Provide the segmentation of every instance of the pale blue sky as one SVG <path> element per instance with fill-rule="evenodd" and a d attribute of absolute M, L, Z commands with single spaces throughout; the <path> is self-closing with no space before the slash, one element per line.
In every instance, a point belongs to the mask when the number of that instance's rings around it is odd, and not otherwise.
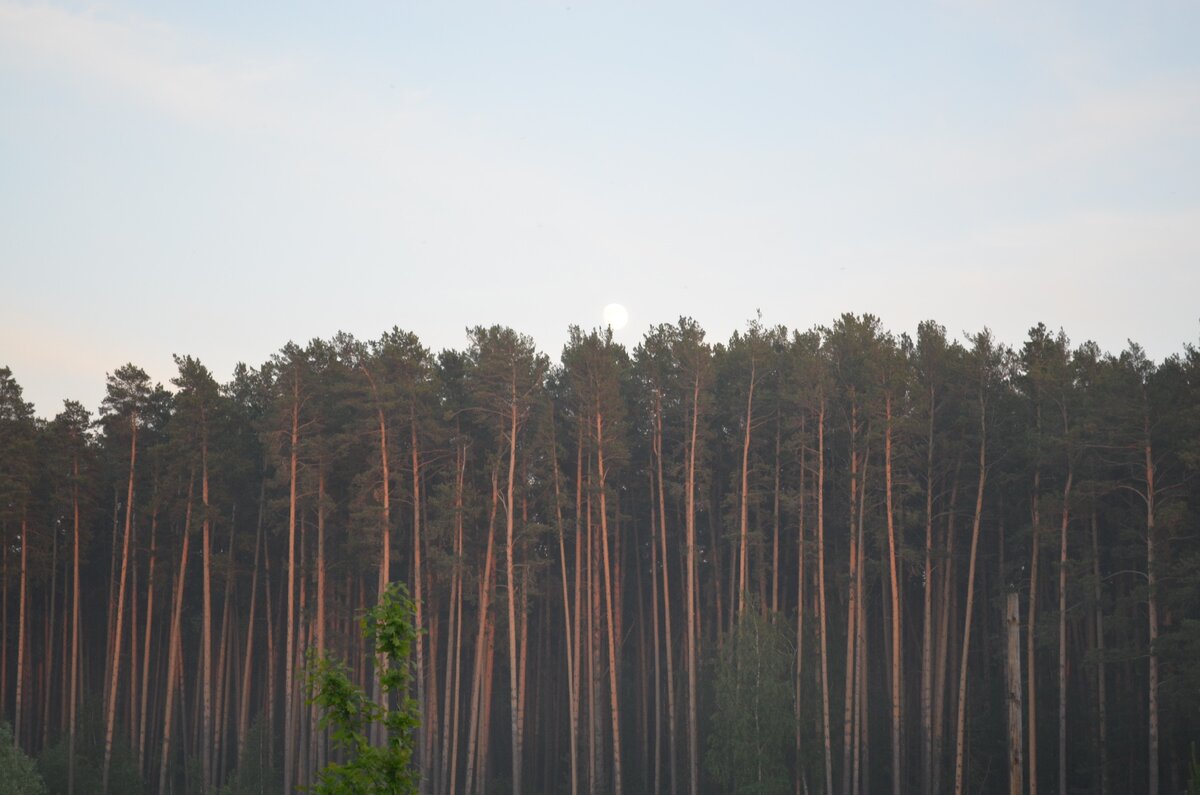
<path fill-rule="evenodd" d="M 132 359 L 164 382 L 172 375 L 171 353 L 196 354 L 225 379 L 238 359 L 257 365 L 284 343 L 346 330 L 369 338 L 394 325 L 416 331 L 431 348 L 462 347 L 466 325 L 504 323 L 530 334 L 555 357 L 571 324 L 596 325 L 609 301 L 627 305 L 632 322 L 618 337 L 632 345 L 647 325 L 691 315 L 720 340 L 761 309 L 766 322 L 806 328 L 847 311 L 876 313 L 895 332 L 933 317 L 955 334 L 987 325 L 1013 345 L 1039 320 L 1115 351 L 1133 337 L 1160 359 L 1200 334 L 1200 10 L 1196 3 L 551 3 L 34 3 L 0 0 L 0 354 L 44 416 L 55 413 L 66 396 L 97 405 L 107 372 Z"/>

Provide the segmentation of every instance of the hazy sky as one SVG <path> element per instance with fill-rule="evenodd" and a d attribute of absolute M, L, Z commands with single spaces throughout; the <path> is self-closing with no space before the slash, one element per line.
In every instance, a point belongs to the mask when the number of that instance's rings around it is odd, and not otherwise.
<path fill-rule="evenodd" d="M 171 353 L 196 354 L 224 380 L 238 359 L 257 365 L 285 342 L 346 331 L 369 338 L 394 325 L 415 331 L 434 349 L 463 346 L 467 325 L 503 323 L 530 334 L 555 358 L 571 324 L 597 325 L 608 302 L 625 304 L 632 320 L 618 338 L 634 344 L 648 324 L 691 315 L 720 340 L 761 309 L 765 322 L 808 328 L 846 311 L 873 312 L 897 333 L 933 317 L 955 334 L 987 325 L 1013 345 L 1039 320 L 1115 351 L 1132 337 L 1158 359 L 1200 337 L 1200 3 L 1182 2 L 711 3 L 707 2 L 279 3 L 154 2 L 31 3 L 0 0 L 0 365 L 9 365 L 43 416 L 71 396 L 94 408 L 103 394 L 105 372 L 132 360 L 164 382 L 172 375 Z"/>

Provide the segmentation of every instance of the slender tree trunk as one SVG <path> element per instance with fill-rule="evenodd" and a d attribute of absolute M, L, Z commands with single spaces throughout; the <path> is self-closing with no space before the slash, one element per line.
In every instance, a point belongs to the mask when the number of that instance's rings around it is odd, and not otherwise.
<path fill-rule="evenodd" d="M 936 392 L 931 382 L 929 393 L 929 416 L 926 458 L 925 542 L 923 600 L 921 699 L 921 766 L 921 792 L 925 795 L 933 795 L 932 767 L 933 763 L 933 702 L 932 691 L 933 675 L 932 622 L 933 618 L 932 597 L 934 586 L 932 552 L 933 548 L 934 436 L 936 409 Z"/>
<path fill-rule="evenodd" d="M 452 576 L 450 611 L 451 628 L 448 637 L 446 673 L 445 714 L 443 730 L 442 773 L 443 793 L 454 793 L 457 780 L 459 702 L 461 682 L 462 633 L 463 547 L 463 497 L 466 461 L 465 446 L 458 439 L 460 431 L 456 435 L 456 457 L 454 502 L 455 522 L 453 543 L 454 565 Z"/>
<path fill-rule="evenodd" d="M 780 542 L 781 520 L 781 496 L 780 491 L 781 469 L 780 451 L 781 443 L 781 431 L 780 422 L 777 415 L 776 420 L 776 428 L 773 495 L 773 535 L 772 556 L 771 609 L 772 613 L 778 613 L 780 609 Z"/>
<path fill-rule="evenodd" d="M 1109 795 L 1110 788 L 1109 783 L 1107 745 L 1107 715 L 1105 650 L 1100 562 L 1098 540 L 1097 515 L 1094 506 L 1091 515 L 1091 530 L 1094 600 L 1094 622 L 1096 638 L 1098 731 L 1100 790 L 1102 795 Z"/>
<path fill-rule="evenodd" d="M 817 447 L 818 465 L 817 501 L 818 583 L 819 634 L 821 664 L 822 718 L 825 790 L 827 795 L 833 795 L 832 758 L 828 664 L 828 617 L 826 600 L 824 500 L 825 496 L 825 444 L 824 440 L 825 432 L 826 400 L 823 393 L 820 398 L 818 414 L 818 443 Z"/>
<path fill-rule="evenodd" d="M 979 476 L 972 532 L 972 542 L 969 560 L 966 604 L 959 680 L 956 731 L 955 782 L 955 795 L 962 795 L 964 783 L 964 741 L 967 677 L 974 596 L 974 585 L 978 543 L 982 515 L 983 497 L 987 474 L 986 455 L 986 404 L 981 385 L 980 402 L 980 423 Z"/>
<path fill-rule="evenodd" d="M 567 678 L 570 742 L 569 756 L 570 760 L 571 791 L 572 795 L 578 794 L 578 710 L 577 695 L 572 684 L 575 679 L 575 659 L 572 653 L 572 640 L 571 603 L 568 584 L 569 580 L 566 558 L 561 498 L 560 476 L 553 420 L 551 415 L 551 448 L 550 453 L 554 477 L 555 501 L 555 514 L 557 529 L 563 603 L 564 631 L 564 645 L 567 667 Z"/>
<path fill-rule="evenodd" d="M 236 512 L 230 518 L 229 548 L 227 552 L 226 577 L 220 633 L 218 641 L 212 726 L 212 750 L 211 775 L 214 782 L 223 782 L 224 753 L 226 749 L 225 728 L 227 714 L 225 710 L 226 694 L 230 686 L 229 682 L 227 662 L 231 620 L 233 576 L 233 547 L 236 522 Z"/>
<path fill-rule="evenodd" d="M 647 738 L 646 758 L 652 759 L 652 777 L 654 795 L 661 795 L 663 762 L 662 755 L 663 713 L 661 642 L 659 609 L 658 549 L 655 537 L 658 524 L 654 474 L 652 469 L 649 475 L 650 511 L 651 591 L 651 637 L 653 665 L 652 681 L 653 685 L 653 723 L 649 722 L 646 715 L 647 705 L 646 693 L 650 688 L 645 681 L 646 674 L 644 624 L 642 599 L 641 578 L 637 578 L 639 601 L 639 633 L 642 642 L 638 645 L 643 677 L 641 685 L 642 699 L 642 735 Z"/>
<path fill-rule="evenodd" d="M 168 684 L 166 688 L 163 729 L 162 751 L 159 774 L 159 793 L 167 793 L 167 772 L 170 760 L 170 750 L 173 725 L 172 720 L 174 697 L 177 688 L 174 684 L 176 668 L 182 665 L 181 657 L 180 626 L 189 547 L 194 489 L 194 478 L 190 476 L 179 564 L 175 579 L 174 597 L 168 643 Z"/>
<path fill-rule="evenodd" d="M 296 617 L 295 606 L 296 584 L 295 574 L 296 562 L 296 533 L 299 441 L 299 413 L 300 403 L 298 374 L 294 373 L 292 387 L 291 425 L 289 455 L 289 497 L 286 617 L 287 623 L 285 636 L 284 670 L 284 792 L 293 792 L 295 777 L 295 748 L 293 743 L 296 717 L 294 709 L 294 668 L 296 645 Z"/>
<path fill-rule="evenodd" d="M 202 522 L 202 635 L 201 651 L 202 713 L 201 735 L 202 781 L 205 792 L 213 787 L 212 743 L 213 737 L 212 692 L 212 652 L 211 561 L 211 516 L 210 511 L 207 448 L 207 426 L 201 428 L 201 495 L 203 515 Z M 206 421 L 202 411 L 202 424 Z"/>
<path fill-rule="evenodd" d="M 73 532 L 72 557 L 72 624 L 69 726 L 68 755 L 68 795 L 74 795 L 75 791 L 77 720 L 77 713 L 79 696 L 78 689 L 80 677 L 79 669 L 81 628 L 80 622 L 80 523 L 79 488 L 79 469 L 78 452 L 72 456 L 72 510 Z"/>
<path fill-rule="evenodd" d="M 381 486 L 381 500 L 380 557 L 377 588 L 377 599 L 381 598 L 391 578 L 390 573 L 390 479 L 387 426 L 384 408 L 375 380 L 365 365 L 360 365 L 360 370 L 366 377 L 376 405 L 376 415 L 378 427 Z M 377 703 L 381 703 L 383 696 L 380 678 L 381 668 L 377 667 L 373 680 L 373 700 Z M 383 725 L 377 721 L 371 726 L 371 736 L 375 745 L 383 745 Z M 386 666 L 386 659 L 382 658 L 378 661 L 380 666 Z"/>
<path fill-rule="evenodd" d="M 657 473 L 657 490 L 660 550 L 662 573 L 662 601 L 663 605 L 668 725 L 668 756 L 670 791 L 671 795 L 676 795 L 678 782 L 677 727 L 674 681 L 673 637 L 671 619 L 665 492 L 663 476 L 663 442 L 661 393 L 655 392 L 655 416 L 654 449 Z"/>
<path fill-rule="evenodd" d="M 934 696 L 933 758 L 932 775 L 934 793 L 940 793 L 944 766 L 943 752 L 945 728 L 949 647 L 949 623 L 953 605 L 954 561 L 954 546 L 960 464 L 956 463 L 951 489 L 947 519 L 944 568 L 940 583 L 942 591 L 940 600 L 936 649 Z"/>
<path fill-rule="evenodd" d="M 43 694 L 42 727 L 40 748 L 44 749 L 48 747 L 49 729 L 52 722 L 51 717 L 51 709 L 52 697 L 54 689 L 51 685 L 53 668 L 53 648 L 57 587 L 57 532 L 53 532 L 51 537 L 52 541 L 52 553 L 51 580 L 45 640 L 45 665 Z"/>
<path fill-rule="evenodd" d="M 8 553 L 10 545 L 7 536 L 7 526 L 3 526 L 4 535 L 2 549 L 3 582 L 0 586 L 0 646 L 5 652 L 0 654 L 0 705 L 7 705 L 8 659 L 8 632 L 9 624 L 8 601 L 9 570 L 8 563 Z"/>
<path fill-rule="evenodd" d="M 126 723 L 128 734 L 128 744 L 130 748 L 136 748 L 137 737 L 138 653 L 138 618 L 139 614 L 138 603 L 138 568 L 137 561 L 139 544 L 137 538 L 138 523 L 135 519 L 132 528 L 130 558 L 129 625 L 129 689 L 126 701 Z"/>
<path fill-rule="evenodd" d="M 748 574 L 748 469 L 753 417 L 753 398 L 756 372 L 754 362 L 752 366 L 747 398 L 742 456 L 739 533 L 738 582 L 738 615 L 744 613 Z"/>
<path fill-rule="evenodd" d="M 415 412 L 415 408 L 410 415 L 413 512 L 413 573 L 416 632 L 416 674 L 418 710 L 423 722 L 431 714 L 436 715 L 436 709 L 430 710 L 426 700 L 423 604 L 423 577 L 421 539 L 421 512 L 420 457 Z M 426 730 L 419 724 L 415 732 L 416 764 L 421 769 L 429 769 L 429 758 L 425 744 Z M 424 795 L 429 791 L 430 775 L 421 775 L 419 791 Z"/>
<path fill-rule="evenodd" d="M 491 631 L 489 627 L 489 616 L 495 523 L 499 499 L 497 472 L 493 469 L 491 480 L 491 504 L 488 526 L 488 535 L 478 602 L 478 629 L 476 638 L 474 676 L 468 739 L 467 767 L 465 778 L 465 792 L 472 792 L 479 756 L 477 749 L 481 732 L 482 714 L 485 707 L 483 694 L 484 686 L 485 647 Z"/>
<path fill-rule="evenodd" d="M 1068 465 L 1068 472 L 1063 494 L 1062 516 L 1060 538 L 1058 627 L 1059 631 L 1058 668 L 1058 723 L 1058 748 L 1059 754 L 1058 765 L 1059 793 L 1067 793 L 1067 672 L 1066 603 L 1069 508 L 1070 494 L 1073 477 L 1073 469 Z"/>
<path fill-rule="evenodd" d="M 113 643 L 105 724 L 105 745 L 102 775 L 102 792 L 107 793 L 111 761 L 113 733 L 115 724 L 116 702 L 122 635 L 122 625 L 128 567 L 135 479 L 137 447 L 137 426 L 138 418 L 136 410 L 130 416 L 131 444 L 130 464 L 125 511 L 124 536 L 117 601 L 115 607 Z"/>
<path fill-rule="evenodd" d="M 263 549 L 263 520 L 265 500 L 265 480 L 260 486 L 258 517 L 256 531 L 256 543 L 252 573 L 243 666 L 241 695 L 239 707 L 237 738 L 237 756 L 238 764 L 242 764 L 245 741 L 249 728 L 249 710 L 253 670 L 252 667 L 260 553 Z"/>
<path fill-rule="evenodd" d="M 1148 408 L 1144 420 L 1144 442 L 1143 446 L 1146 487 L 1145 497 L 1147 513 L 1147 555 L 1149 654 L 1148 695 L 1148 784 L 1147 795 L 1158 795 L 1159 785 L 1159 758 L 1158 663 L 1156 645 L 1158 633 L 1157 579 L 1155 537 L 1155 471 L 1150 436 Z"/>
<path fill-rule="evenodd" d="M 1030 577 L 1028 615 L 1026 623 L 1026 675 L 1028 679 L 1027 709 L 1028 713 L 1028 743 L 1029 791 L 1030 795 L 1037 795 L 1038 786 L 1037 775 L 1037 718 L 1036 653 L 1035 636 L 1040 554 L 1040 464 L 1035 468 L 1032 501 L 1032 545 L 1030 561 Z M 1038 425 L 1040 437 L 1040 407 L 1038 413 Z"/>
<path fill-rule="evenodd" d="M 612 576 L 609 548 L 606 502 L 606 471 L 604 461 L 603 424 L 601 412 L 597 406 L 595 418 L 597 441 L 597 453 L 602 551 L 608 637 L 608 655 L 610 696 L 610 710 L 612 726 L 612 749 L 614 772 L 613 791 L 618 795 L 622 792 L 621 744 L 620 738 L 617 659 L 619 639 L 614 632 L 614 614 Z"/>
<path fill-rule="evenodd" d="M 700 376 L 698 371 L 694 378 L 691 408 L 691 426 L 686 473 L 686 509 L 687 613 L 689 753 L 690 794 L 696 795 L 700 792 L 699 780 L 697 674 L 698 595 L 697 588 L 695 513 L 696 449 L 697 443 L 700 382 Z"/>
<path fill-rule="evenodd" d="M 1022 734 L 1022 703 L 1020 664 L 1019 594 L 1010 590 L 1006 598 L 1006 653 L 1009 771 L 1009 795 L 1021 795 L 1024 778 L 1022 760 L 1023 739 Z"/>
<path fill-rule="evenodd" d="M 885 443 L 885 463 L 886 501 L 891 595 L 892 671 L 892 702 L 891 706 L 892 730 L 892 774 L 894 795 L 900 795 L 902 778 L 901 763 L 902 752 L 901 745 L 901 696 L 903 684 L 901 672 L 903 638 L 901 628 L 901 610 L 899 602 L 899 587 L 897 565 L 896 534 L 894 518 L 892 468 L 892 397 L 889 391 L 885 399 L 886 418 Z"/>
<path fill-rule="evenodd" d="M 857 670 L 856 661 L 857 642 L 856 623 L 858 615 L 857 602 L 858 590 L 858 538 L 856 518 L 858 507 L 858 474 L 859 458 L 857 444 L 857 405 L 852 394 L 851 398 L 849 512 L 849 532 L 850 542 L 849 559 L 847 626 L 846 641 L 843 733 L 843 765 L 842 769 L 843 795 L 852 795 L 852 768 L 854 760 L 854 721 L 857 692 L 855 675 Z"/>
<path fill-rule="evenodd" d="M 153 620 L 155 576 L 157 553 L 157 533 L 158 513 L 157 500 L 151 518 L 151 544 L 148 574 L 146 615 L 143 656 L 143 673 L 141 693 L 138 746 L 139 770 L 144 776 L 147 771 L 145 755 L 147 728 L 150 669 L 150 657 Z"/>
<path fill-rule="evenodd" d="M 866 576 L 865 567 L 865 538 L 864 529 L 867 464 L 869 460 L 869 445 L 862 457 L 862 466 L 857 514 L 857 574 L 853 581 L 855 592 L 854 603 L 858 615 L 855 623 L 853 664 L 854 682 L 854 714 L 853 792 L 869 792 L 869 770 L 864 763 L 864 758 L 869 756 L 866 695 L 866 667 L 867 651 L 865 587 Z"/>
<path fill-rule="evenodd" d="M 801 795 L 807 792 L 807 782 L 806 771 L 803 765 L 803 721 L 802 701 L 804 678 L 804 624 L 806 581 L 806 489 L 807 468 L 804 421 L 802 417 L 802 445 L 800 451 L 798 492 L 797 563 L 797 584 L 795 700 L 794 708 L 795 722 L 796 794 Z M 775 499 L 778 505 L 778 486 Z M 777 454 L 779 445 L 777 435 Z"/>
<path fill-rule="evenodd" d="M 506 572 L 508 620 L 511 739 L 513 795 L 521 795 L 522 740 L 519 717 L 518 688 L 516 603 L 517 592 L 514 564 L 515 526 L 515 511 L 514 498 L 517 436 L 519 420 L 515 376 L 511 384 L 511 396 L 508 435 L 509 444 L 507 482 L 505 503 L 506 537 Z"/>
<path fill-rule="evenodd" d="M 600 772 L 602 768 L 598 743 L 601 728 L 599 724 L 600 719 L 597 707 L 597 681 L 599 674 L 597 652 L 599 627 L 597 590 L 593 564 L 597 556 L 595 551 L 596 547 L 591 496 L 593 489 L 590 459 L 587 478 L 586 519 L 586 585 L 589 603 L 587 615 L 588 699 L 589 795 L 595 795 L 600 785 Z"/>
<path fill-rule="evenodd" d="M 19 748 L 22 723 L 22 701 L 24 692 L 26 644 L 27 588 L 27 565 L 29 540 L 26 513 L 23 508 L 21 523 L 21 553 L 19 579 L 19 602 L 18 635 L 16 670 L 14 723 L 13 729 L 14 745 Z"/>

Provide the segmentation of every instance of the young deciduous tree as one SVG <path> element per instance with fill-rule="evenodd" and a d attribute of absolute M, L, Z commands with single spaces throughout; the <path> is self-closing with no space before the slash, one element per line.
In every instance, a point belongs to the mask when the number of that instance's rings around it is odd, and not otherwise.
<path fill-rule="evenodd" d="M 414 622 L 414 606 L 403 584 L 391 584 L 378 603 L 363 616 L 361 624 L 364 639 L 374 644 L 374 652 L 385 700 L 379 704 L 371 700 L 361 686 L 353 682 L 344 663 L 316 654 L 310 656 L 306 682 L 308 698 L 321 712 L 320 726 L 330 730 L 334 744 L 346 757 L 344 762 L 332 762 L 318 772 L 312 791 L 318 795 L 411 795 L 417 792 L 422 772 L 413 764 L 417 730 L 420 720 L 417 701 L 407 695 L 412 681 L 409 659 L 419 634 Z M 385 734 L 383 745 L 370 742 L 367 731 L 375 724 L 383 725 Z"/>
<path fill-rule="evenodd" d="M 792 642 L 785 622 L 777 617 L 767 617 L 757 610 L 746 610 L 738 615 L 732 632 L 720 650 L 714 680 L 715 710 L 705 761 L 713 777 L 725 791 L 758 795 L 775 795 L 790 791 L 787 760 L 794 723 L 791 699 Z"/>

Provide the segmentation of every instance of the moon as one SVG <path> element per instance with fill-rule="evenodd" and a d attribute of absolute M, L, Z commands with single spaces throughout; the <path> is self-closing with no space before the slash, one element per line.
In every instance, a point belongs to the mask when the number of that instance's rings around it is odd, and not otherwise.
<path fill-rule="evenodd" d="M 618 331 L 622 329 L 627 325 L 629 318 L 629 314 L 626 308 L 622 305 L 618 303 L 610 303 L 603 308 L 603 320 L 605 325 L 611 327 L 614 331 Z"/>

